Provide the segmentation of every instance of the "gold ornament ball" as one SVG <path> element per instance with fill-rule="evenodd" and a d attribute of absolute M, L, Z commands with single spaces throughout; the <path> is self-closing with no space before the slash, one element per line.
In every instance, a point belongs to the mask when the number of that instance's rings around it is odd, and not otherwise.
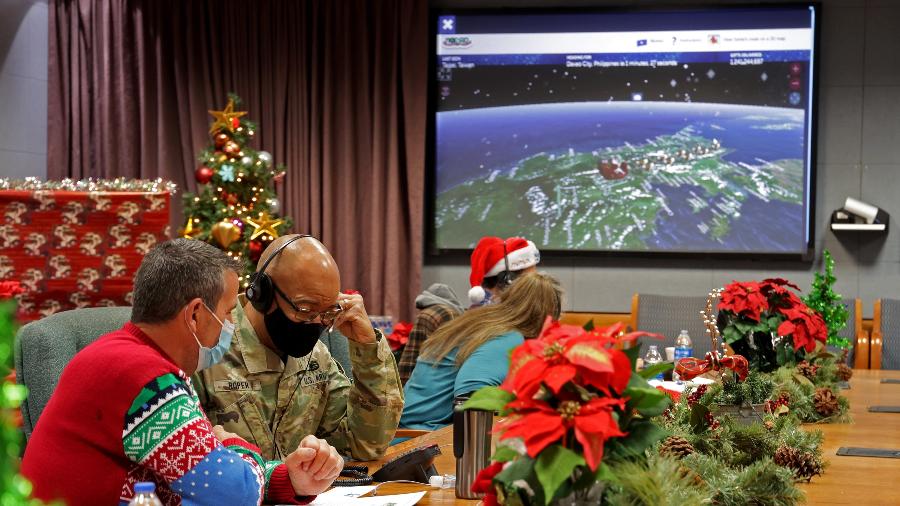
<path fill-rule="evenodd" d="M 230 140 L 225 143 L 223 150 L 226 154 L 233 156 L 237 156 L 240 151 L 240 147 L 238 143 Z"/>
<path fill-rule="evenodd" d="M 233 243 L 241 237 L 241 229 L 231 221 L 227 219 L 225 219 L 212 226 L 211 230 L 211 235 L 222 248 L 228 248 Z"/>

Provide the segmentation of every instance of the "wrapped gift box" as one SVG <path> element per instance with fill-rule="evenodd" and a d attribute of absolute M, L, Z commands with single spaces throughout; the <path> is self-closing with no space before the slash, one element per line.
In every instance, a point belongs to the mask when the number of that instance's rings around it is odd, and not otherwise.
<path fill-rule="evenodd" d="M 18 296 L 21 321 L 29 321 L 64 310 L 85 307 L 131 305 L 132 278 L 143 257 L 156 243 L 170 238 L 169 207 L 172 185 L 152 185 L 153 191 L 131 191 L 109 190 L 82 191 L 35 189 L 0 189 L 0 212 L 4 213 L 0 232 L 0 279 L 19 280 L 27 292 Z"/>

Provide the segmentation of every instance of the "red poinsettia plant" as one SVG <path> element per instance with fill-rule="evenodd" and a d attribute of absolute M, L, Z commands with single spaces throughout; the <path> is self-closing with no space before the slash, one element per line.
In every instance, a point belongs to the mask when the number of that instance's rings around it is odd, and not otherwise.
<path fill-rule="evenodd" d="M 408 322 L 401 321 L 394 324 L 392 332 L 387 337 L 387 339 L 392 351 L 397 351 L 402 349 L 408 342 L 410 333 L 413 327 L 413 324 Z"/>
<path fill-rule="evenodd" d="M 719 326 L 723 338 L 737 353 L 749 358 L 751 367 L 758 370 L 769 371 L 779 366 L 793 364 L 807 353 L 811 353 L 819 346 L 824 345 L 828 335 L 828 329 L 821 315 L 807 306 L 795 292 L 801 290 L 794 284 L 779 277 L 761 281 L 733 282 L 724 288 L 719 305 Z"/>
<path fill-rule="evenodd" d="M 663 436 L 664 432 L 649 419 L 664 412 L 669 403 L 666 395 L 648 384 L 645 378 L 654 377 L 672 364 L 660 364 L 637 373 L 632 370 L 640 348 L 633 342 L 645 332 L 624 333 L 622 324 L 598 329 L 559 324 L 549 318 L 538 338 L 528 340 L 511 352 L 509 373 L 500 387 L 486 387 L 476 392 L 462 408 L 498 411 L 504 417 L 495 424 L 494 431 L 499 434 L 500 445 L 492 458 L 495 462 L 481 472 L 473 487 L 474 491 L 486 494 L 483 504 L 548 504 L 555 499 L 588 494 L 600 482 L 612 479 L 611 472 L 602 462 L 606 456 L 642 458 L 644 450 Z"/>

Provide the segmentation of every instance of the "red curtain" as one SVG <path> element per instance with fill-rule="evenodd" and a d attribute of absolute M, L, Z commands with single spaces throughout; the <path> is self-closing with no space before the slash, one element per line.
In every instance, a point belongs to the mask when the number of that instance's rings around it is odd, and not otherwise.
<path fill-rule="evenodd" d="M 162 177 L 176 182 L 181 190 L 195 191 L 196 154 L 209 143 L 207 110 L 223 108 L 228 91 L 242 96 L 248 117 L 259 124 L 255 147 L 272 152 L 275 162 L 286 165 L 288 174 L 280 190 L 284 214 L 295 219 L 294 231 L 314 234 L 326 244 L 340 265 L 343 286 L 363 292 L 369 311 L 409 319 L 419 285 L 422 257 L 425 119 L 425 70 L 427 58 L 427 2 L 415 0 L 189 0 L 55 0 L 51 2 L 48 125 L 48 177 L 53 178 Z M 173 226 L 181 225 L 180 207 L 174 202 Z"/>

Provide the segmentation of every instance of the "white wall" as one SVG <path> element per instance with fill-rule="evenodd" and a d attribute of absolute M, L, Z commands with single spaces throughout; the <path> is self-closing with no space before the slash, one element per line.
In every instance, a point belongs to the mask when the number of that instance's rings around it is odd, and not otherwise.
<path fill-rule="evenodd" d="M 31 176 L 46 178 L 47 128 L 48 0 L 0 0 L 0 177 L 21 178 Z"/>

